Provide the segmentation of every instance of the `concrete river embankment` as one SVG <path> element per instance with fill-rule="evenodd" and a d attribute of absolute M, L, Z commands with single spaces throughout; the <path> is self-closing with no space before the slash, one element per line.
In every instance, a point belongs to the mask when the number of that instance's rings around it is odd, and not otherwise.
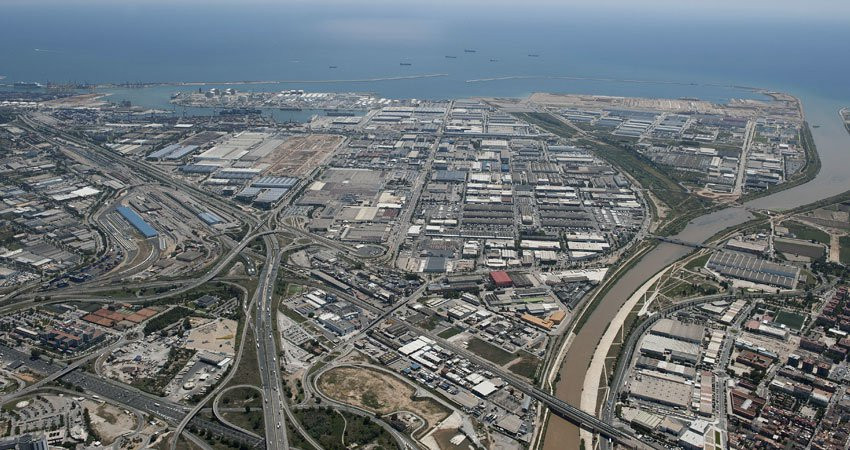
<path fill-rule="evenodd" d="M 841 122 L 838 111 L 843 106 L 834 101 L 813 97 L 803 99 L 804 108 L 823 167 L 815 178 L 807 183 L 746 203 L 745 207 L 732 207 L 704 215 L 693 220 L 675 237 L 685 241 L 702 242 L 728 227 L 740 224 L 753 217 L 747 209 L 761 209 L 780 210 L 798 207 L 850 190 L 850 137 Z M 693 250 L 679 245 L 662 243 L 655 247 L 621 277 L 617 282 L 603 297 L 572 342 L 563 360 L 560 370 L 560 379 L 555 388 L 555 396 L 579 407 L 586 372 L 594 351 L 611 321 L 632 293 L 659 271 Z M 543 448 L 547 450 L 579 448 L 579 430 L 577 426 L 556 416 L 551 416 L 546 432 Z"/>

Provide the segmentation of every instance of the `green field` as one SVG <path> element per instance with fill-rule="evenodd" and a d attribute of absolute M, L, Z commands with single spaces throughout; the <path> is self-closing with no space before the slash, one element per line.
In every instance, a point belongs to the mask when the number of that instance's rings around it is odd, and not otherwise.
<path fill-rule="evenodd" d="M 462 330 L 462 329 L 455 327 L 450 327 L 445 330 L 441 331 L 438 335 L 438 337 L 445 339 L 447 339 L 456 335 L 463 331 Z"/>
<path fill-rule="evenodd" d="M 503 365 L 511 361 L 517 356 L 476 337 L 474 337 L 469 342 L 467 349 L 481 357 L 499 365 Z"/>
<path fill-rule="evenodd" d="M 390 450 L 396 448 L 395 441 L 389 433 L 368 418 L 347 412 L 326 408 L 296 409 L 294 414 L 305 430 L 327 450 L 343 450 L 351 448 L 366 448 Z"/>
<path fill-rule="evenodd" d="M 706 254 L 695 258 L 689 261 L 684 267 L 687 271 L 688 270 L 694 271 L 700 268 L 705 266 L 711 254 Z"/>
<path fill-rule="evenodd" d="M 823 244 L 828 245 L 830 241 L 829 235 L 825 232 L 798 222 L 786 222 L 782 224 L 799 239 L 817 242 Z"/>
<path fill-rule="evenodd" d="M 839 258 L 841 263 L 846 264 L 850 264 L 850 236 L 843 236 L 839 238 L 840 250 L 840 256 Z"/>
<path fill-rule="evenodd" d="M 803 327 L 806 318 L 798 314 L 786 311 L 780 311 L 776 316 L 774 321 L 777 323 L 786 325 L 787 327 L 799 330 Z"/>
<path fill-rule="evenodd" d="M 529 379 L 533 379 L 538 367 L 542 363 L 540 359 L 526 352 L 523 351 L 519 353 L 521 360 L 512 365 L 508 368 L 511 372 Z"/>

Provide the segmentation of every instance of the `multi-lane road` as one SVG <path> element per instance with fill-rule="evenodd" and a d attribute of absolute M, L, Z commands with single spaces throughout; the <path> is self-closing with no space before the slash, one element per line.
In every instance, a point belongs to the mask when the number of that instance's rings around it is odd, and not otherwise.
<path fill-rule="evenodd" d="M 277 354 L 276 340 L 274 336 L 273 325 L 274 316 L 272 312 L 273 296 L 278 272 L 280 267 L 281 251 L 278 239 L 272 235 L 265 235 L 264 240 L 267 255 L 266 262 L 261 272 L 259 283 L 255 293 L 255 304 L 257 309 L 254 318 L 254 329 L 259 367 L 259 372 L 263 393 L 263 408 L 267 446 L 268 450 L 287 449 L 288 445 L 285 420 L 283 412 L 285 405 L 285 399 L 282 393 L 282 386 Z"/>
<path fill-rule="evenodd" d="M 177 189 L 212 209 L 226 212 L 243 220 L 250 227 L 244 238 L 220 259 L 216 265 L 195 278 L 183 281 L 178 289 L 162 294 L 133 300 L 145 301 L 187 291 L 211 280 L 233 261 L 255 238 L 262 237 L 265 244 L 266 256 L 254 295 L 255 314 L 252 318 L 256 341 L 247 345 L 255 345 L 263 393 L 263 404 L 266 436 L 265 443 L 268 449 L 289 449 L 286 418 L 292 418 L 283 393 L 274 330 L 273 296 L 281 261 L 282 252 L 276 233 L 286 233 L 351 254 L 355 251 L 341 243 L 316 236 L 294 227 L 277 222 L 277 215 L 285 201 L 276 208 L 257 217 L 249 215 L 226 201 L 208 195 L 197 187 L 176 179 L 159 168 L 118 155 L 51 127 L 29 119 L 24 119 L 24 126 L 44 135 L 51 135 L 44 138 L 61 145 L 71 144 L 88 157 L 106 160 L 152 181 Z M 58 378 L 118 402 L 160 417 L 170 424 L 184 423 L 189 409 L 117 383 L 105 380 L 78 370 L 52 366 L 43 368 L 46 374 L 64 371 Z M 606 436 L 629 445 L 635 442 L 632 436 L 562 401 L 470 352 L 455 346 L 423 330 L 413 327 L 415 331 L 435 339 L 447 348 L 500 376 L 516 388 L 537 399 L 557 413 Z M 263 445 L 257 438 L 217 423 L 194 417 L 191 424 L 254 446 Z M 374 323 L 390 316 L 401 304 L 388 308 L 369 307 L 379 317 Z M 74 288 L 50 294 L 56 297 L 80 295 Z M 425 183 L 421 178 L 415 186 L 411 202 L 415 201 Z M 394 239 L 388 257 L 393 258 L 398 241 Z M 42 362 L 30 360 L 30 364 L 47 364 Z M 31 298 L 20 298 L 25 302 Z"/>
<path fill-rule="evenodd" d="M 159 418 L 172 425 L 179 423 L 187 414 L 188 408 L 120 383 L 110 381 L 92 374 L 76 369 L 66 370 L 66 367 L 39 359 L 33 359 L 29 356 L 16 350 L 0 345 L 0 357 L 4 361 L 19 361 L 32 370 L 49 377 L 59 372 L 58 380 L 84 389 L 92 394 L 129 407 Z M 262 445 L 262 441 L 233 429 L 215 422 L 196 417 L 190 421 L 190 425 L 237 442 L 242 442 L 253 448 L 258 448 Z"/>

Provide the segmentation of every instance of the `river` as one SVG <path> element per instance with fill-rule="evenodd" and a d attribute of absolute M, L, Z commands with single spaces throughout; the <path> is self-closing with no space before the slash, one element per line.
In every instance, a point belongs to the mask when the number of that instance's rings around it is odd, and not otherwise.
<path fill-rule="evenodd" d="M 850 138 L 837 112 L 843 105 L 835 101 L 816 96 L 809 96 L 802 99 L 806 118 L 811 125 L 818 125 L 812 131 L 822 165 L 821 170 L 813 180 L 799 186 L 745 203 L 746 208 L 780 210 L 798 207 L 850 190 Z M 613 288 L 607 292 L 571 344 L 560 369 L 560 379 L 555 388 L 555 396 L 579 407 L 585 374 L 594 352 L 608 325 L 631 294 L 660 270 L 689 253 L 692 249 L 672 244 L 660 244 L 642 258 L 640 262 L 622 276 Z M 753 217 L 743 206 L 716 211 L 692 220 L 676 237 L 683 240 L 702 242 L 728 227 L 740 224 Z M 544 449 L 559 450 L 566 448 L 578 448 L 579 428 L 564 419 L 553 415 L 546 430 Z M 563 443 L 576 443 L 567 446 Z"/>

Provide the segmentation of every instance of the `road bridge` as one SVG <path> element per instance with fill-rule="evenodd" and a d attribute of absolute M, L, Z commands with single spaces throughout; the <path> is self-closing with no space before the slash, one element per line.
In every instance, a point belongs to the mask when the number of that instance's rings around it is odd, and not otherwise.
<path fill-rule="evenodd" d="M 694 248 L 699 249 L 710 249 L 717 250 L 721 247 L 714 245 L 708 244 L 688 241 L 676 238 L 661 236 L 653 235 L 649 235 L 646 237 L 657 240 L 661 242 Z"/>

